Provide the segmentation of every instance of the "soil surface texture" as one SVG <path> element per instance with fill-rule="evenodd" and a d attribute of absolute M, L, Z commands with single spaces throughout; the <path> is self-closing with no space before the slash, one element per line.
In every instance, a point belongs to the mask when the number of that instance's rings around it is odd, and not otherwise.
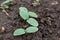
<path fill-rule="evenodd" d="M 32 5 L 33 1 L 34 0 L 14 0 L 14 5 L 9 5 L 9 9 L 7 10 L 9 14 L 9 18 L 5 13 L 4 14 L 0 8 L 0 40 L 60 40 L 60 0 L 40 0 L 40 5 L 37 5 L 36 7 Z M 31 34 L 27 34 L 20 36 L 14 37 L 13 34 L 14 30 L 18 29 L 19 28 L 26 28 L 24 26 L 28 25 L 27 24 L 19 15 L 19 7 L 26 7 L 29 11 L 33 11 L 33 12 L 37 13 L 38 16 L 40 16 L 36 19 L 39 23 L 39 27 L 38 25 L 39 31 L 38 32 Z M 5 29 L 5 30 L 2 34 L 1 31 L 2 27 L 6 28 Z M 5 0 L 0 0 L 0 5 L 1 3 Z"/>

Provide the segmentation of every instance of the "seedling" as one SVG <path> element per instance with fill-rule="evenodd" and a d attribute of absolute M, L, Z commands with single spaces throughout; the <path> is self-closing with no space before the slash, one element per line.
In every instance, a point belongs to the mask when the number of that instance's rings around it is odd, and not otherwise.
<path fill-rule="evenodd" d="M 34 0 L 32 4 L 34 5 L 32 6 L 35 6 L 40 5 L 39 1 L 41 0 Z"/>
<path fill-rule="evenodd" d="M 32 26 L 29 26 L 29 27 L 25 29 L 21 29 L 20 27 L 20 29 L 16 29 L 13 34 L 15 36 L 22 35 L 28 33 L 34 33 L 38 31 L 38 25 L 39 25 L 37 21 L 38 20 L 33 19 L 36 18 L 38 18 L 38 15 L 36 13 L 29 11 L 28 10 L 28 9 L 24 7 L 20 7 L 19 10 L 19 14 L 21 17 L 23 19 Z M 32 17 L 34 18 L 29 18 Z"/>
<path fill-rule="evenodd" d="M 0 7 L 2 10 L 2 12 L 6 13 L 7 16 L 9 16 L 9 15 L 5 9 L 8 9 L 9 8 L 8 4 L 13 4 L 13 0 L 5 0 L 2 4 L 1 2 L 1 7 Z"/>

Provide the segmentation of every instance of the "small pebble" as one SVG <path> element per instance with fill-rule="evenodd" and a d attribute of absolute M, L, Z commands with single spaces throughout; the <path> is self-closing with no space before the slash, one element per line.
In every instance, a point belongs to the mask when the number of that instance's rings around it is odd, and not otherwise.
<path fill-rule="evenodd" d="M 51 25 L 51 18 L 49 17 L 47 17 L 46 21 L 48 25 Z"/>
<path fill-rule="evenodd" d="M 0 33 L 2 33 L 6 30 L 5 29 L 4 27 L 0 27 Z"/>

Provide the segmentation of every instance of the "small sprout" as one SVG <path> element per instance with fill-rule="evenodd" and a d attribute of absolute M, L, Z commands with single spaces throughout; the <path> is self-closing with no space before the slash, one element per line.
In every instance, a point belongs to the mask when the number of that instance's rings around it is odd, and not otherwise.
<path fill-rule="evenodd" d="M 36 27 L 29 27 L 26 29 L 26 33 L 34 33 L 38 31 L 38 28 Z"/>
<path fill-rule="evenodd" d="M 38 22 L 33 18 L 29 18 L 27 21 L 30 25 L 34 26 L 38 26 Z"/>
<path fill-rule="evenodd" d="M 26 20 L 30 17 L 29 16 L 27 8 L 23 7 L 20 7 L 19 10 L 19 15 L 25 20 Z"/>
<path fill-rule="evenodd" d="M 34 7 L 35 6 L 36 6 L 40 5 L 39 1 L 41 0 L 36 0 L 32 3 Z"/>
<path fill-rule="evenodd" d="M 6 0 L 2 3 L 1 4 L 0 6 L 2 7 L 0 7 L 5 14 L 6 12 L 7 17 L 8 16 L 10 15 L 5 11 L 7 10 L 4 10 L 9 8 L 8 4 L 14 3 L 13 2 L 13 0 Z"/>
<path fill-rule="evenodd" d="M 8 0 L 4 1 L 2 4 L 1 2 L 1 7 L 5 7 L 3 6 L 9 4 L 13 3 L 13 0 Z"/>
<path fill-rule="evenodd" d="M 21 28 L 20 29 L 16 29 L 13 34 L 15 36 L 17 36 L 25 34 L 25 30 Z"/>
<path fill-rule="evenodd" d="M 37 14 L 33 12 L 29 12 L 29 16 L 36 18 L 39 16 Z"/>
<path fill-rule="evenodd" d="M 8 9 L 9 7 L 10 6 L 5 5 L 1 8 Z"/>

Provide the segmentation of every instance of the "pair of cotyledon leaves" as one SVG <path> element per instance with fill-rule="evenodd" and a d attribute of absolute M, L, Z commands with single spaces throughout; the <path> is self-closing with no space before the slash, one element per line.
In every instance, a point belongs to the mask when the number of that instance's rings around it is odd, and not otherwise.
<path fill-rule="evenodd" d="M 19 9 L 19 13 L 21 17 L 25 20 L 27 20 L 28 23 L 33 26 L 38 26 L 38 23 L 34 18 L 36 18 L 39 16 L 35 13 L 27 10 L 28 9 L 24 7 L 20 7 Z M 35 17 L 33 18 L 29 18 L 30 17 Z"/>
<path fill-rule="evenodd" d="M 27 8 L 23 7 L 20 7 L 19 9 L 19 13 L 21 17 L 25 20 L 27 20 L 27 22 L 31 25 L 33 25 L 29 27 L 25 30 L 21 28 L 16 30 L 15 31 L 13 34 L 15 36 L 22 35 L 26 33 L 33 33 L 38 31 L 38 27 L 37 29 L 38 23 L 34 18 L 37 18 L 38 17 L 36 13 L 28 11 Z M 28 18 L 30 17 L 35 17 L 33 18 Z"/>
<path fill-rule="evenodd" d="M 25 20 L 26 20 L 30 17 L 29 16 L 36 18 L 38 17 L 36 13 L 26 10 L 28 9 L 24 7 L 20 7 L 19 9 L 19 13 L 21 17 Z"/>
<path fill-rule="evenodd" d="M 38 31 L 38 28 L 36 27 L 31 27 L 33 26 L 29 27 L 25 30 L 22 28 L 16 30 L 13 35 L 16 36 L 22 35 L 26 33 L 34 33 Z"/>

